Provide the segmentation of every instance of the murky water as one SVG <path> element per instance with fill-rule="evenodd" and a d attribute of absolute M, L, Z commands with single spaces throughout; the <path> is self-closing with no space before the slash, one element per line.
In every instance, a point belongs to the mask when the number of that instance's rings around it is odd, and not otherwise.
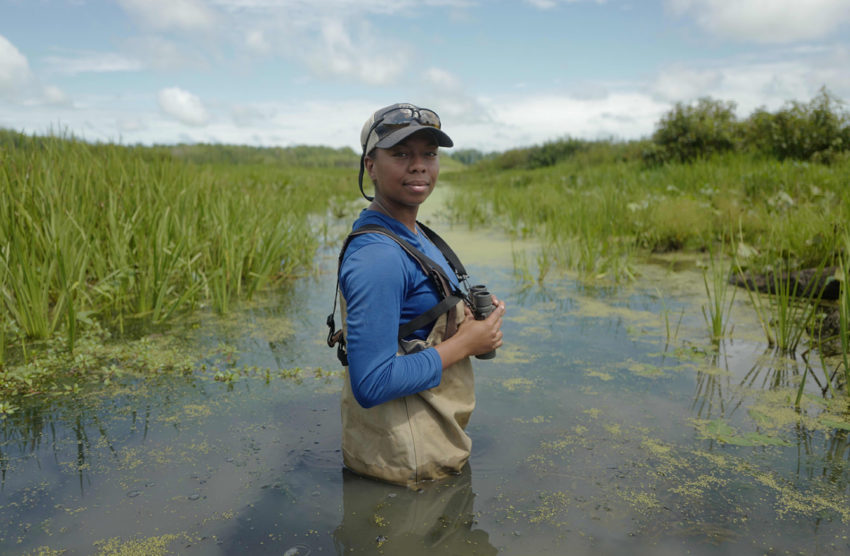
<path fill-rule="evenodd" d="M 111 384 L 55 399 L 47 406 L 28 406 L 0 421 L 0 553 L 7 554 L 314 554 L 684 554 L 846 553 L 850 548 L 847 404 L 825 401 L 815 380 L 824 370 L 768 353 L 752 309 L 740 295 L 733 312 L 734 336 L 713 348 L 700 308 L 706 301 L 700 271 L 661 260 L 643 267 L 638 282 L 617 288 L 583 286 L 570 277 L 549 274 L 544 285 L 522 282 L 512 273 L 512 249 L 532 253 L 536 246 L 515 244 L 495 233 L 448 227 L 430 214 L 475 277 L 507 301 L 506 344 L 492 361 L 475 361 L 478 403 L 469 428 L 474 448 L 468 469 L 459 477 L 415 492 L 359 478 L 342 471 L 338 406 L 341 376 L 332 350 L 324 346 L 324 320 L 333 297 L 335 252 L 327 250 L 317 273 L 224 319 L 200 312 L 167 333 L 146 338 L 143 348 L 163 358 L 172 353 L 203 355 L 192 373 L 165 372 L 148 378 L 120 376 Z M 798 384 L 810 372 L 800 410 L 793 409 Z"/>

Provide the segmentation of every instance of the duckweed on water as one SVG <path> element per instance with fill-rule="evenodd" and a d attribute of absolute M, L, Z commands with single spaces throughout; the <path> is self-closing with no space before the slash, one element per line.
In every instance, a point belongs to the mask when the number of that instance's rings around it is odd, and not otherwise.
<path fill-rule="evenodd" d="M 189 541 L 188 537 L 184 535 L 170 534 L 160 536 L 140 539 L 124 540 L 117 538 L 113 538 L 94 543 L 99 556 L 162 556 L 173 553 L 171 547 L 179 541 Z"/>
<path fill-rule="evenodd" d="M 534 380 L 522 377 L 514 377 L 502 381 L 502 387 L 509 391 L 523 391 L 528 392 L 536 385 Z"/>
<path fill-rule="evenodd" d="M 685 448 L 647 436 L 644 430 L 619 423 L 594 423 L 590 420 L 574 433 L 564 433 L 559 439 L 542 443 L 538 452 L 527 459 L 527 463 L 540 478 L 559 477 L 560 491 L 542 491 L 536 495 L 540 503 L 523 512 L 517 512 L 515 507 L 530 507 L 519 500 L 505 502 L 512 506 L 513 520 L 524 518 L 530 523 L 559 527 L 568 522 L 575 527 L 587 526 L 585 515 L 592 515 L 602 508 L 618 513 L 624 511 L 623 504 L 642 517 L 642 527 L 678 527 L 668 519 L 654 520 L 661 513 L 671 512 L 675 515 L 704 515 L 705 504 L 732 508 L 728 520 L 746 521 L 746 516 L 758 516 L 762 505 L 779 519 L 793 519 L 797 516 L 815 517 L 823 513 L 850 525 L 850 498 L 840 485 L 833 485 L 825 480 L 815 480 L 804 488 L 782 478 L 773 470 L 754 463 L 745 455 Z M 767 487 L 765 498 L 751 499 L 745 494 L 757 487 Z M 575 484 L 573 489 L 563 490 L 564 484 Z M 579 469 L 574 475 L 565 470 L 570 468 Z M 626 479 L 629 486 L 621 487 Z M 612 428 L 619 432 L 612 435 Z"/>

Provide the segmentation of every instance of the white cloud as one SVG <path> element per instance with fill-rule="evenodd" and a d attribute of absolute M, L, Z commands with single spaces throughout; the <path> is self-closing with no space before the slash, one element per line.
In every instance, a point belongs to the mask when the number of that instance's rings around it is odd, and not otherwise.
<path fill-rule="evenodd" d="M 712 91 L 717 91 L 725 76 L 721 70 L 710 68 L 697 69 L 691 66 L 673 66 L 658 74 L 654 81 L 650 86 L 652 93 L 662 100 L 669 102 L 687 101 L 710 95 Z"/>
<path fill-rule="evenodd" d="M 160 70 L 170 71 L 188 68 L 205 68 L 209 66 L 206 56 L 200 50 L 185 45 L 181 46 L 173 41 L 158 36 L 141 36 L 127 39 L 121 44 L 127 51 L 145 67 Z"/>
<path fill-rule="evenodd" d="M 380 0 L 232 0 L 212 0 L 215 4 L 230 12 L 251 10 L 263 12 L 280 9 L 295 14 L 333 13 L 339 15 L 343 12 L 376 13 L 382 14 L 403 13 L 418 9 L 437 7 L 456 8 L 468 8 L 477 5 L 477 0 L 398 0 L 392 1 Z"/>
<path fill-rule="evenodd" d="M 55 86 L 45 86 L 43 90 L 45 103 L 55 105 L 70 105 L 70 99 L 62 90 Z"/>
<path fill-rule="evenodd" d="M 509 102 L 488 102 L 493 118 L 489 140 L 490 148 L 503 149 L 521 145 L 536 144 L 567 136 L 589 139 L 614 138 L 629 139 L 642 137 L 651 133 L 654 123 L 667 108 L 666 104 L 653 100 L 648 94 L 616 92 L 600 98 L 577 98 L 560 95 L 538 95 L 515 99 Z M 479 135 L 475 143 L 482 141 Z M 464 144 L 456 141 L 460 147 Z"/>
<path fill-rule="evenodd" d="M 245 44 L 250 50 L 259 54 L 266 54 L 270 52 L 271 48 L 270 43 L 266 40 L 264 32 L 259 29 L 253 29 L 245 34 Z"/>
<path fill-rule="evenodd" d="M 82 52 L 69 56 L 48 56 L 44 60 L 48 67 L 48 72 L 69 75 L 74 75 L 86 73 L 134 72 L 142 69 L 142 64 L 137 60 L 126 57 L 120 54 L 109 52 Z"/>
<path fill-rule="evenodd" d="M 232 107 L 231 112 L 231 116 L 234 123 L 239 127 L 250 127 L 271 120 L 274 116 L 274 109 L 256 105 L 248 105 L 240 104 Z"/>
<path fill-rule="evenodd" d="M 380 33 L 375 33 L 365 25 L 360 28 L 356 39 L 349 34 L 349 25 L 337 19 L 323 21 L 320 33 L 319 45 L 305 53 L 311 68 L 317 75 L 334 78 L 353 78 L 370 85 L 384 85 L 393 83 L 401 74 L 407 61 L 406 50 L 403 46 L 380 42 L 374 37 L 380 37 Z"/>
<path fill-rule="evenodd" d="M 785 43 L 823 38 L 850 20 L 850 1 L 842 0 L 668 0 L 668 4 L 676 13 L 692 15 L 701 27 L 720 36 L 763 43 Z"/>
<path fill-rule="evenodd" d="M 525 0 L 525 2 L 539 9 L 547 10 L 555 7 L 559 4 L 572 4 L 590 0 Z M 607 0 L 591 0 L 593 1 L 598 4 L 604 4 Z"/>
<path fill-rule="evenodd" d="M 147 130 L 148 128 L 147 124 L 142 120 L 137 118 L 119 118 L 116 122 L 117 129 L 122 133 L 136 133 Z"/>
<path fill-rule="evenodd" d="M 70 100 L 62 90 L 53 85 L 43 86 L 32 72 L 27 59 L 15 46 L 0 34 L 0 98 L 22 106 L 65 105 L 71 105 Z"/>
<path fill-rule="evenodd" d="M 161 110 L 168 115 L 187 125 L 194 126 L 205 126 L 209 121 L 210 117 L 199 97 L 191 93 L 177 87 L 172 87 L 161 90 L 158 94 L 158 103 Z"/>
<path fill-rule="evenodd" d="M 455 91 L 461 88 L 460 80 L 454 75 L 448 71 L 437 68 L 429 68 L 425 73 L 425 78 L 432 86 L 451 90 Z"/>
<path fill-rule="evenodd" d="M 737 103 L 739 116 L 746 117 L 755 109 L 762 106 L 772 110 L 780 107 L 789 100 L 806 101 L 813 97 L 821 86 L 827 85 L 834 94 L 846 99 L 850 93 L 850 75 L 842 69 L 850 66 L 850 52 L 840 48 L 790 49 L 778 51 L 769 59 L 745 57 L 715 60 L 712 64 L 700 66 L 673 66 L 662 69 L 648 87 L 649 92 L 657 99 L 670 103 L 677 102 L 690 102 L 700 97 L 708 96 L 721 100 L 731 100 Z"/>
<path fill-rule="evenodd" d="M 469 124 L 478 124 L 490 121 L 490 115 L 487 109 L 473 96 L 468 93 L 462 80 L 456 75 L 443 69 L 431 67 L 423 73 L 423 84 L 427 85 L 429 90 L 426 96 L 422 101 L 424 105 L 438 110 L 442 118 L 447 118 L 453 121 Z"/>
<path fill-rule="evenodd" d="M 0 34 L 0 98 L 15 98 L 32 81 L 32 76 L 27 58 L 10 42 Z"/>
<path fill-rule="evenodd" d="M 216 13 L 200 0 L 118 0 L 119 4 L 129 13 L 139 18 L 142 23 L 155 29 L 165 30 L 170 29 L 193 31 L 205 31 L 214 28 L 217 20 Z"/>

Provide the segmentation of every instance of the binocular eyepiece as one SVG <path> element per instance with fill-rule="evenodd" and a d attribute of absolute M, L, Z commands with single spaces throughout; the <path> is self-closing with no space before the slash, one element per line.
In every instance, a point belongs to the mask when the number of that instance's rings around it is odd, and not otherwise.
<path fill-rule="evenodd" d="M 490 315 L 495 308 L 492 302 L 492 296 L 485 285 L 475 285 L 470 288 L 469 293 L 470 302 L 473 315 L 476 320 L 484 320 Z M 493 359 L 496 355 L 496 350 L 482 354 L 474 356 L 479 359 Z"/>

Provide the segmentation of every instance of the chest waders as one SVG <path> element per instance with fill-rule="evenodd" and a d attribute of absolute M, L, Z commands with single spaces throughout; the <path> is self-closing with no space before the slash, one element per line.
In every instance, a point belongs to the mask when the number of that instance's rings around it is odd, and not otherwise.
<path fill-rule="evenodd" d="M 343 460 L 346 467 L 357 473 L 397 484 L 412 486 L 421 481 L 438 479 L 459 473 L 469 458 L 472 441 L 464 430 L 475 406 L 474 381 L 471 361 L 466 358 L 444 369 L 439 386 L 418 393 L 391 400 L 368 409 L 363 408 L 355 399 L 350 384 L 345 338 L 347 331 L 345 298 L 339 293 L 338 280 L 333 312 L 328 316 L 328 346 L 337 348 L 338 359 L 346 367 L 341 402 Z M 382 226 L 366 225 L 352 232 L 346 239 L 339 256 L 340 267 L 345 250 L 353 237 L 367 233 L 379 233 L 396 241 L 418 264 L 435 285 L 441 299 L 434 307 L 399 328 L 397 356 L 402 356 L 434 346 L 453 335 L 464 318 L 465 295 L 453 286 L 441 267 L 403 239 Z M 424 225 L 416 224 L 443 254 L 461 283 L 466 284 L 467 275 L 458 258 L 440 237 Z M 426 339 L 404 340 L 413 332 L 433 322 L 432 330 Z M 343 328 L 335 331 L 334 316 L 338 294 Z"/>

